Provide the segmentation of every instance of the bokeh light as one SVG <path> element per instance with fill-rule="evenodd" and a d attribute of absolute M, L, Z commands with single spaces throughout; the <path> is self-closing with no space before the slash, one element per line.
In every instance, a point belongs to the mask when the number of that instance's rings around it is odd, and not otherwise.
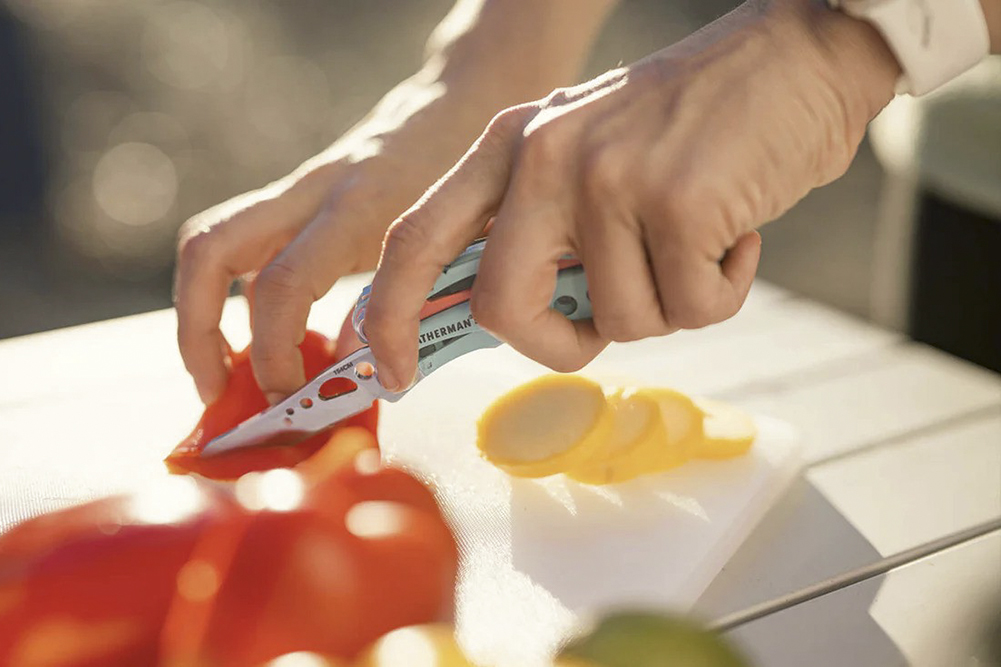
<path fill-rule="evenodd" d="M 405 524 L 404 508 L 398 503 L 386 501 L 364 501 L 351 507 L 345 517 L 345 524 L 349 532 L 360 538 L 373 539 L 384 538 L 400 532 Z"/>
<path fill-rule="evenodd" d="M 246 508 L 252 510 L 290 511 L 298 508 L 304 496 L 305 488 L 303 480 L 297 473 L 287 469 L 276 469 L 266 472 L 246 474 L 238 480 L 235 486 L 235 493 L 238 501 Z"/>
<path fill-rule="evenodd" d="M 138 522 L 154 524 L 180 523 L 195 514 L 205 506 L 205 498 L 196 481 L 189 477 L 166 477 L 148 486 L 134 496 L 129 508 L 129 515 Z"/>
<path fill-rule="evenodd" d="M 188 1 L 178 1 L 155 6 L 148 17 L 142 39 L 141 56 L 145 65 L 154 76 L 164 83 L 185 90 L 197 89 L 213 83 L 223 75 L 230 61 L 230 49 L 229 34 L 226 25 L 217 13 L 209 5 Z"/>
<path fill-rule="evenodd" d="M 266 667 L 328 667 L 332 664 L 321 656 L 317 654 L 303 651 L 287 654 L 274 659 L 268 662 Z"/>
<path fill-rule="evenodd" d="M 176 199 L 178 183 L 176 170 L 172 161 L 161 149 L 146 143 L 131 142 L 114 146 L 101 157 L 95 168 L 93 176 L 93 191 L 95 199 L 104 212 L 114 220 L 126 225 L 139 226 L 155 223 L 164 217 L 172 208 Z"/>
<path fill-rule="evenodd" d="M 439 653 L 432 639 L 419 628 L 401 628 L 385 636 L 380 642 L 374 660 L 375 664 L 388 666 L 399 665 L 406 665 L 410 667 L 442 667 L 442 662 L 438 660 Z"/>
<path fill-rule="evenodd" d="M 16 57 L 0 67 L 0 75 L 27 77 L 32 96 L 8 89 L 11 131 L 41 138 L 27 149 L 38 151 L 39 177 L 30 219 L 0 220 L 0 232 L 25 229 L 31 235 L 0 252 L 0 337 L 169 306 L 177 230 L 188 218 L 233 196 L 276 180 L 322 149 L 360 118 L 386 91 L 417 68 L 428 32 L 451 4 L 451 0 L 413 4 L 374 0 L 370 3 L 294 3 L 239 0 L 0 0 L 0 11 Z M 16 174 L 18 156 L 7 156 Z"/>
<path fill-rule="evenodd" d="M 177 591 L 180 596 L 191 602 L 205 602 L 213 597 L 221 584 L 221 577 L 219 571 L 212 563 L 199 559 L 193 559 L 185 564 L 179 571 L 176 578 Z"/>
<path fill-rule="evenodd" d="M 357 471 L 364 475 L 376 474 L 382 467 L 381 456 L 379 450 L 373 448 L 364 450 L 357 454 L 354 460 L 354 466 Z"/>

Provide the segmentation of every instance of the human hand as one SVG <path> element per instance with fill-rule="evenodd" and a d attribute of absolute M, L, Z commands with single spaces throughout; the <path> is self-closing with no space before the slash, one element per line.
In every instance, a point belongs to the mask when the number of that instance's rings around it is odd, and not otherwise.
<path fill-rule="evenodd" d="M 226 383 L 228 347 L 218 326 L 224 302 L 233 280 L 243 277 L 251 307 L 252 328 L 251 361 L 257 381 L 272 402 L 293 391 L 305 381 L 297 345 L 302 340 L 311 304 L 345 274 L 375 268 L 386 226 L 457 159 L 496 110 L 533 97 L 572 77 L 614 0 L 550 0 L 545 4 L 516 0 L 459 0 L 429 39 L 427 60 L 422 70 L 389 93 L 367 118 L 326 150 L 288 176 L 260 190 L 242 195 L 193 217 L 181 229 L 175 290 L 180 351 L 205 403 L 217 397 Z"/>
<path fill-rule="evenodd" d="M 812 189 L 841 176 L 853 157 L 868 121 L 890 99 L 898 66 L 878 34 L 865 24 L 803 0 L 752 1 L 689 38 L 642 61 L 575 88 L 559 90 L 543 100 L 510 109 L 497 116 L 461 161 L 389 229 L 366 314 L 366 335 L 377 359 L 382 383 L 393 391 L 407 386 L 416 371 L 418 315 L 427 292 L 444 266 L 493 221 L 470 304 L 475 318 L 485 328 L 526 355 L 559 371 L 579 369 L 611 341 L 627 341 L 720 322 L 736 313 L 747 295 L 758 261 L 760 241 L 755 228 L 779 216 Z M 559 257 L 574 252 L 585 266 L 594 313 L 592 322 L 571 322 L 549 308 Z"/>
<path fill-rule="evenodd" d="M 228 346 L 218 326 L 231 283 L 242 277 L 251 309 L 253 339 L 250 354 L 257 381 L 273 401 L 301 386 L 305 379 L 298 347 L 303 337 L 310 306 L 343 275 L 374 268 L 387 225 L 453 162 L 477 130 L 463 94 L 437 83 L 408 82 L 391 93 L 373 113 L 338 141 L 291 174 L 262 189 L 239 196 L 193 217 L 181 229 L 175 287 L 179 347 L 203 401 L 209 403 L 223 390 L 227 377 Z"/>

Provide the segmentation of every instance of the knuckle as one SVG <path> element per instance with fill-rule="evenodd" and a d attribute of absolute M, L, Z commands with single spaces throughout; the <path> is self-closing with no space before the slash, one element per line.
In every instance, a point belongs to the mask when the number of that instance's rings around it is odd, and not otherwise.
<path fill-rule="evenodd" d="M 190 221 L 182 227 L 178 244 L 178 260 L 181 265 L 201 264 L 212 259 L 216 255 L 218 242 L 211 229 L 198 224 L 193 224 L 194 221 Z"/>
<path fill-rule="evenodd" d="M 254 373 L 258 380 L 265 384 L 272 382 L 278 377 L 287 366 L 291 355 L 290 348 L 282 344 L 281 340 L 272 335 L 256 335 L 251 343 L 250 356 Z"/>
<path fill-rule="evenodd" d="M 304 290 L 305 284 L 300 273 L 295 267 L 280 261 L 274 261 L 268 265 L 259 273 L 255 282 L 255 298 L 265 302 L 277 298 L 283 298 L 290 294 L 296 294 Z"/>
<path fill-rule="evenodd" d="M 484 328 L 490 331 L 496 331 L 503 328 L 505 318 L 494 300 L 487 297 L 479 290 L 474 289 L 471 295 L 469 304 L 471 313 L 475 322 Z"/>
<path fill-rule="evenodd" d="M 625 181 L 628 162 L 619 152 L 606 146 L 591 151 L 584 159 L 581 175 L 584 187 L 591 192 L 602 194 L 617 191 Z"/>
<path fill-rule="evenodd" d="M 510 303 L 497 292 L 474 287 L 470 300 L 470 310 L 474 320 L 482 327 L 491 332 L 501 334 L 517 329 L 518 323 L 512 314 L 518 312 L 518 308 L 513 308 Z"/>
<path fill-rule="evenodd" d="M 505 138 L 514 132 L 520 131 L 532 110 L 526 105 L 521 105 L 502 110 L 491 119 L 483 133 L 484 137 L 493 138 L 501 137 Z"/>
<path fill-rule="evenodd" d="M 526 131 L 521 153 L 522 158 L 529 166 L 548 167 L 557 162 L 565 155 L 570 145 L 569 133 L 565 130 L 563 124 L 552 120 L 529 127 Z"/>
<path fill-rule="evenodd" d="M 432 231 L 419 213 L 411 211 L 399 218 L 389 227 L 383 243 L 383 255 L 384 261 L 401 261 L 410 262 L 416 257 L 423 256 L 434 248 L 435 239 Z"/>
<path fill-rule="evenodd" d="M 254 341 L 251 347 L 251 358 L 256 370 L 264 369 L 265 371 L 269 370 L 278 358 L 277 349 L 266 336 Z"/>

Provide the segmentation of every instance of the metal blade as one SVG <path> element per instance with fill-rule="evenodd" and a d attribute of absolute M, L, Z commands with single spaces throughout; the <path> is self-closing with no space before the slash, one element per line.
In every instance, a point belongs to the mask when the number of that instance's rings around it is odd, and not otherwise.
<path fill-rule="evenodd" d="M 364 411 L 378 398 L 395 403 L 410 389 L 400 392 L 390 392 L 384 389 L 376 377 L 374 357 L 368 347 L 364 347 L 328 368 L 290 397 L 260 413 L 251 417 L 230 431 L 215 438 L 206 445 L 200 455 L 206 457 L 237 449 L 265 445 L 292 445 L 347 418 Z"/>

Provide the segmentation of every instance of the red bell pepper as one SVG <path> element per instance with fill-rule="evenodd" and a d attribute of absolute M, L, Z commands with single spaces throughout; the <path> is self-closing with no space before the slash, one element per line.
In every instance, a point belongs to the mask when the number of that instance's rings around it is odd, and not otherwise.
<path fill-rule="evenodd" d="M 199 454 L 209 441 L 231 429 L 246 419 L 268 407 L 268 402 L 253 377 L 248 348 L 232 355 L 230 376 L 226 389 L 219 399 L 207 407 L 191 434 L 180 443 L 167 458 L 165 462 L 170 471 L 176 473 L 196 473 L 212 479 L 235 479 L 248 472 L 293 466 L 316 453 L 329 439 L 334 429 L 347 425 L 362 426 L 375 434 L 377 427 L 377 405 L 333 427 L 292 446 L 264 446 L 229 452 L 202 459 Z M 360 343 L 346 320 L 335 348 L 322 334 L 309 331 L 299 347 L 303 360 L 306 377 L 310 379 L 357 348 Z"/>
<path fill-rule="evenodd" d="M 174 593 L 176 574 L 188 559 L 200 535 L 227 520 L 238 508 L 226 495 L 188 479 L 171 479 L 164 489 L 151 489 L 138 495 L 107 498 L 29 520 L 0 536 L 0 631 L 0 665 L 156 665 L 159 631 Z"/>
<path fill-rule="evenodd" d="M 175 490 L 166 496 L 152 491 L 102 500 L 30 520 L 0 537 L 0 665 L 50 664 L 68 667 L 117 664 L 256 665 L 288 652 L 307 650 L 349 659 L 381 635 L 397 627 L 450 616 L 457 564 L 456 544 L 428 489 L 402 470 L 378 466 L 374 438 L 362 429 L 339 429 L 319 457 L 303 464 L 302 471 L 282 470 L 250 474 L 237 482 L 233 493 L 187 479 L 173 479 Z"/>

